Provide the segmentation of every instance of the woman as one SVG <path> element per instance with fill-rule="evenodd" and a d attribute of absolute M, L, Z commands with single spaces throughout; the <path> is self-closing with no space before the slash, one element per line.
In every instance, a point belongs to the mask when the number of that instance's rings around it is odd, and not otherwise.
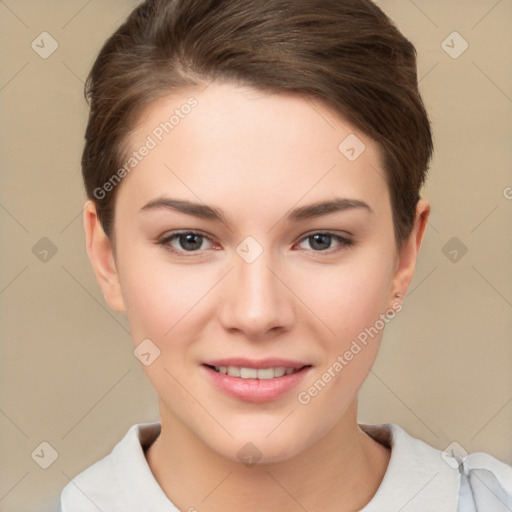
<path fill-rule="evenodd" d="M 91 109 L 82 164 L 88 199 L 84 217 L 88 253 L 108 305 L 128 316 L 136 354 L 159 398 L 160 423 L 134 425 L 110 454 L 73 479 L 62 493 L 61 510 L 263 511 L 508 510 L 512 507 L 512 468 L 485 453 L 461 457 L 435 450 L 394 424 L 358 425 L 357 395 L 374 362 L 384 328 L 400 311 L 410 283 L 429 214 L 429 204 L 419 196 L 432 153 L 430 125 L 417 86 L 415 50 L 378 7 L 368 0 L 148 0 L 140 5 L 106 43 L 92 69 L 87 86 Z"/>

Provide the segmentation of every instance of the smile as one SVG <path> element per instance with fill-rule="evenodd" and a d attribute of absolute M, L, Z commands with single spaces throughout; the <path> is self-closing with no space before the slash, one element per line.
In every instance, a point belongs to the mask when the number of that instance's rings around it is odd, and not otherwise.
<path fill-rule="evenodd" d="M 289 375 L 300 370 L 300 368 L 284 367 L 254 368 L 231 366 L 213 366 L 214 370 L 221 374 L 243 379 L 254 379 L 265 380 L 282 377 L 285 375 Z"/>
<path fill-rule="evenodd" d="M 267 402 L 279 399 L 298 387 L 305 377 L 313 369 L 311 364 L 283 359 L 250 360 L 243 358 L 232 358 L 223 360 L 207 361 L 201 365 L 209 382 L 220 392 L 238 400 L 255 403 Z"/>

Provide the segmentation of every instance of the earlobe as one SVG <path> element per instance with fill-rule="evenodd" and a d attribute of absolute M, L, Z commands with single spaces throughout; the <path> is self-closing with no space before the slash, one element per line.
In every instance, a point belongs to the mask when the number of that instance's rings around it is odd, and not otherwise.
<path fill-rule="evenodd" d="M 400 251 L 399 255 L 397 268 L 393 279 L 392 296 L 396 298 L 398 293 L 400 297 L 404 297 L 413 277 L 416 263 L 418 255 L 423 239 L 430 212 L 430 207 L 427 201 L 421 200 L 417 203 L 415 219 L 413 227 L 409 236 L 404 242 Z"/>
<path fill-rule="evenodd" d="M 110 241 L 106 235 L 100 222 L 94 202 L 90 200 L 86 202 L 84 212 L 84 226 L 86 238 L 86 248 L 97 279 L 103 292 L 105 300 L 110 307 L 117 311 L 124 312 L 125 308 L 116 262 Z"/>

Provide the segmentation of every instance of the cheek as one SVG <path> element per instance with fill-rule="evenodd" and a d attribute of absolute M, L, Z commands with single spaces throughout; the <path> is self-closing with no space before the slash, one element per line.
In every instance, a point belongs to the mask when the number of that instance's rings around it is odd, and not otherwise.
<path fill-rule="evenodd" d="M 125 247 L 118 253 L 130 255 L 119 261 L 121 283 L 135 345 L 145 338 L 159 340 L 159 344 L 172 339 L 174 344 L 180 339 L 194 337 L 194 331 L 199 335 L 201 321 L 207 321 L 206 316 L 215 314 L 215 304 L 211 303 L 212 297 L 222 291 L 223 286 L 229 286 L 229 276 L 222 282 L 227 269 L 217 264 L 178 264 L 169 261 L 153 248 L 138 251 L 136 247 Z M 293 291 L 288 300 L 296 302 L 296 311 L 310 327 L 316 323 L 318 327 L 325 335 L 324 339 L 341 349 L 340 340 L 347 342 L 373 323 L 387 307 L 387 299 L 392 278 L 392 260 L 381 255 L 383 251 L 365 250 L 339 264 L 322 264 L 309 262 L 295 267 L 291 265 L 280 273 Z"/>
<path fill-rule="evenodd" d="M 333 422 L 354 398 L 372 366 L 377 354 L 382 334 L 389 320 L 385 315 L 389 308 L 388 299 L 392 278 L 393 260 L 385 258 L 382 251 L 369 252 L 365 255 L 361 254 L 357 260 L 338 267 L 326 267 L 315 274 L 314 285 L 306 286 L 304 281 L 299 291 L 321 320 L 324 327 L 318 331 L 316 341 L 322 345 L 323 356 L 319 369 L 313 380 L 306 383 L 301 390 L 304 395 L 297 397 L 300 404 L 310 406 L 325 415 L 326 421 L 330 415 Z"/>
<path fill-rule="evenodd" d="M 319 294 L 315 299 L 325 323 L 333 330 L 334 334 L 324 329 L 327 334 L 316 339 L 322 344 L 323 359 L 315 374 L 298 391 L 296 399 L 302 414 L 312 430 L 311 439 L 315 440 L 321 437 L 340 420 L 354 401 L 375 361 L 386 322 L 381 316 L 387 309 L 386 296 L 382 291 L 382 285 L 388 278 L 370 273 L 361 276 L 354 272 L 340 279 L 338 284 L 332 279 L 329 284 L 337 290 L 324 295 Z M 320 422 L 313 418 L 322 418 Z"/>
<path fill-rule="evenodd" d="M 158 340 L 172 339 L 174 334 L 190 324 L 191 318 L 197 321 L 201 308 L 201 302 L 206 299 L 208 293 L 215 283 L 215 277 L 208 271 L 179 267 L 175 265 L 160 265 L 154 261 L 146 268 L 135 269 L 129 274 L 125 274 L 122 280 L 122 287 L 133 337 L 136 341 L 140 337 L 153 337 Z"/>
<path fill-rule="evenodd" d="M 293 285 L 294 292 L 309 308 L 324 325 L 325 339 L 336 348 L 343 349 L 344 345 L 366 328 L 374 324 L 379 317 L 388 307 L 388 298 L 393 276 L 392 269 L 392 261 L 384 258 L 375 257 L 368 251 L 368 255 L 359 255 L 355 258 L 337 266 L 333 265 L 317 265 L 313 272 L 303 271 Z M 310 278 L 303 277 L 310 274 Z"/>
<path fill-rule="evenodd" d="M 174 404 L 172 408 L 177 411 L 190 402 L 190 398 L 173 378 L 178 378 L 178 382 L 184 382 L 188 378 L 192 378 L 195 366 L 189 364 L 194 358 L 194 342 L 201 338 L 201 328 L 208 321 L 205 317 L 210 292 L 218 279 L 212 273 L 212 269 L 199 269 L 199 266 L 192 266 L 171 264 L 160 257 L 148 257 L 147 253 L 138 255 L 136 251 L 131 251 L 129 266 L 125 266 L 121 276 L 123 294 L 127 308 L 127 313 L 134 346 L 138 346 L 144 339 L 149 339 L 159 350 L 159 357 L 148 366 L 142 364 L 142 369 L 160 397 L 164 397 Z"/>

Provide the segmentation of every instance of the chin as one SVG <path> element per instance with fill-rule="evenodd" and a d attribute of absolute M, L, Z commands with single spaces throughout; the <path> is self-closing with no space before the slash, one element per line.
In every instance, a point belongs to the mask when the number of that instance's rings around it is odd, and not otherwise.
<path fill-rule="evenodd" d="M 303 425 L 278 425 L 284 418 L 280 417 L 269 421 L 263 421 L 259 424 L 233 426 L 228 427 L 234 438 L 225 439 L 227 436 L 213 438 L 209 436 L 201 439 L 209 448 L 220 456 L 231 461 L 244 464 L 249 467 L 258 464 L 274 464 L 287 461 L 300 454 L 315 442 L 322 435 L 304 430 Z"/>

